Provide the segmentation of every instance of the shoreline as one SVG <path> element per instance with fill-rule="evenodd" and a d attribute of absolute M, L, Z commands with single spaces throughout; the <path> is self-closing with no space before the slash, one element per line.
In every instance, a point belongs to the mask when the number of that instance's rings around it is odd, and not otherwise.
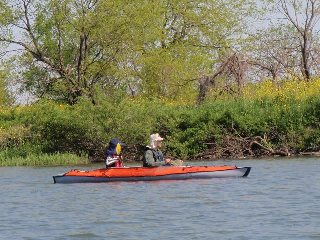
<path fill-rule="evenodd" d="M 184 160 L 186 162 L 199 162 L 203 161 L 207 162 L 226 161 L 231 161 L 254 160 L 277 159 L 281 159 L 285 160 L 293 158 L 320 158 L 320 152 L 305 152 L 297 154 L 292 154 L 287 156 L 273 155 L 255 156 L 251 156 L 239 158 L 232 158 L 228 157 L 224 158 L 192 158 Z M 53 161 L 52 164 L 41 164 L 41 162 L 38 162 L 38 164 L 30 164 L 26 161 L 23 162 L 23 164 L 12 164 L 16 161 L 12 158 L 12 162 L 7 162 L 10 164 L 5 165 L 1 165 L 0 168 L 3 167 L 57 167 L 80 166 L 89 166 L 97 164 L 103 164 L 104 167 L 104 161 L 88 161 L 85 163 L 79 157 L 79 162 L 75 161 L 69 162 L 68 164 L 68 160 L 63 164 L 60 163 L 62 162 L 55 164 Z M 138 164 L 142 162 L 138 160 L 137 160 L 125 160 L 124 163 L 127 164 Z"/>

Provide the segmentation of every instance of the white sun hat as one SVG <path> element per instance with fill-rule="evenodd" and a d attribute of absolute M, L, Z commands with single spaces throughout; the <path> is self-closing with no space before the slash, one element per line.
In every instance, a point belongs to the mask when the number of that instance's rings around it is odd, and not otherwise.
<path fill-rule="evenodd" d="M 151 148 L 155 148 L 156 146 L 155 142 L 157 141 L 161 141 L 165 139 L 163 138 L 158 134 L 160 133 L 154 133 L 156 134 L 151 134 L 150 137 L 150 146 Z"/>

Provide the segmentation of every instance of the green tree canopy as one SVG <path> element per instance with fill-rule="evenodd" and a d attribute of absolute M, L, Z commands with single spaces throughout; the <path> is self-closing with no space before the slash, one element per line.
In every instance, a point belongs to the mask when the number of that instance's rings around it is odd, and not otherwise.
<path fill-rule="evenodd" d="M 217 61 L 225 49 L 232 47 L 234 41 L 241 33 L 245 17 L 249 14 L 252 7 L 253 0 L 198 0 L 194 1 L 180 0 L 134 1 L 116 0 L 112 1 L 94 0 L 18 0 L 14 2 L 7 0 L 0 0 L 0 41 L 8 43 L 21 50 L 16 63 L 19 67 L 23 87 L 37 96 L 63 100 L 71 104 L 77 101 L 78 97 L 85 96 L 95 102 L 97 91 L 107 94 L 117 89 L 131 90 L 131 94 L 143 94 L 156 96 L 163 95 L 173 98 L 195 88 L 200 74 L 204 72 L 210 72 L 213 64 Z"/>

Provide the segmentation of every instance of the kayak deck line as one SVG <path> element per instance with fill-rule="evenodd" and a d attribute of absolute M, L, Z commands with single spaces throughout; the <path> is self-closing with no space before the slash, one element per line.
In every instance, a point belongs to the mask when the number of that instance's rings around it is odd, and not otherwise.
<path fill-rule="evenodd" d="M 166 166 L 164 167 L 154 167 L 150 168 L 142 167 L 131 167 L 111 168 L 107 168 L 91 170 L 81 170 L 75 169 L 53 177 L 54 183 L 66 183 L 89 182 L 103 182 L 126 181 L 143 181 L 166 180 L 180 180 L 202 178 L 231 177 L 246 177 L 250 174 L 251 167 L 222 166 Z"/>

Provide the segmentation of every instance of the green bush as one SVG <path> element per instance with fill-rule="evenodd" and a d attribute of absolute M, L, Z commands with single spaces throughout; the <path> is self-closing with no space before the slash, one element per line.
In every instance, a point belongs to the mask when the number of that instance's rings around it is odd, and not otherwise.
<path fill-rule="evenodd" d="M 0 153 L 3 164 L 16 158 L 19 164 L 37 164 L 41 159 L 34 156 L 42 156 L 45 164 L 54 162 L 45 159 L 55 159 L 60 165 L 63 158 L 55 157 L 64 154 L 71 154 L 71 159 L 75 156 L 87 156 L 92 160 L 102 160 L 104 150 L 110 139 L 116 137 L 127 143 L 127 157 L 138 160 L 142 155 L 142 146 L 148 144 L 150 133 L 158 132 L 166 138 L 164 152 L 174 157 L 186 159 L 194 157 L 210 148 L 225 148 L 225 138 L 237 140 L 263 138 L 267 145 L 275 149 L 288 149 L 292 152 L 319 150 L 320 140 L 319 128 L 320 124 L 320 96 L 298 101 L 292 98 L 281 99 L 265 97 L 261 99 L 252 99 L 222 100 L 208 101 L 201 106 L 191 105 L 179 105 L 157 99 L 156 100 L 139 98 L 120 98 L 115 101 L 99 99 L 95 105 L 85 99 L 72 106 L 49 101 L 40 101 L 29 106 L 19 107 L 8 107 L 0 110 Z"/>

